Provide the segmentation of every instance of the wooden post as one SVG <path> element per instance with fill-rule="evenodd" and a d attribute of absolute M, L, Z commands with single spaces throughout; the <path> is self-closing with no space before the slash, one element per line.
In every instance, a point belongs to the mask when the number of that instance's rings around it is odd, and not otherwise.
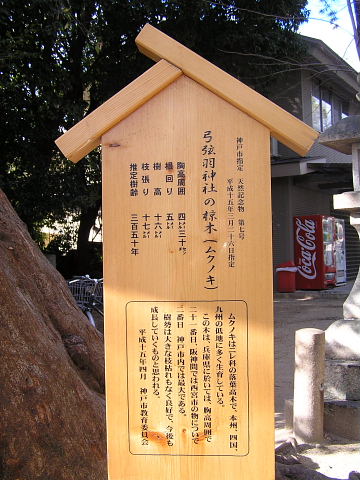
<path fill-rule="evenodd" d="M 190 79 L 183 76 L 102 137 L 104 183 L 103 204 L 106 301 L 106 343 L 109 470 L 111 479 L 144 478 L 150 479 L 187 478 L 205 479 L 232 478 L 235 473 L 250 478 L 273 478 L 273 354 L 271 237 L 269 130 Z"/>
<path fill-rule="evenodd" d="M 77 161 L 101 142 L 103 157 L 103 200 L 107 425 L 110 480 L 233 479 L 235 475 L 250 480 L 274 480 L 274 413 L 270 159 L 270 133 L 301 154 L 308 150 L 318 135 L 311 128 L 180 44 L 148 25 L 137 38 L 139 48 L 160 62 L 58 139 L 57 144 L 72 161 Z"/>

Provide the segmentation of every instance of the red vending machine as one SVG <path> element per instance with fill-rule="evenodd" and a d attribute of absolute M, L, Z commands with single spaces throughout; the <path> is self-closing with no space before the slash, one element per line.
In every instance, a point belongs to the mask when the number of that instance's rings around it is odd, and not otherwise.
<path fill-rule="evenodd" d="M 296 277 L 296 288 L 306 290 L 316 290 L 325 289 L 336 285 L 336 267 L 335 246 L 336 236 L 335 217 L 320 215 L 294 216 L 294 237 L 295 241 L 294 250 L 295 264 L 297 268 Z"/>

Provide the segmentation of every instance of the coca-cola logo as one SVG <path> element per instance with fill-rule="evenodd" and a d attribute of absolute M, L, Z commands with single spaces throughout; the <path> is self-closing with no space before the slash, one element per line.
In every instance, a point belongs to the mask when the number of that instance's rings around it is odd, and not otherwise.
<path fill-rule="evenodd" d="M 309 219 L 305 219 L 304 223 L 298 218 L 296 218 L 296 240 L 300 247 L 300 255 L 298 259 L 298 272 L 304 277 L 308 279 L 315 279 L 317 274 L 315 262 L 316 262 L 316 245 L 315 241 L 316 237 L 316 224 L 314 220 Z"/>

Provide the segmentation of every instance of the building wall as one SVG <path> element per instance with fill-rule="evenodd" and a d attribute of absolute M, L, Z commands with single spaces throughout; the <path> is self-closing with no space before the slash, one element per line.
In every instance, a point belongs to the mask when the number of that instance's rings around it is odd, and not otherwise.
<path fill-rule="evenodd" d="M 299 187 L 294 184 L 294 177 L 281 177 L 272 179 L 272 198 L 273 220 L 273 262 L 275 287 L 276 285 L 276 276 L 275 274 L 276 266 L 284 262 L 293 261 L 294 257 L 293 242 L 294 244 L 293 227 L 293 217 L 296 215 L 307 215 L 316 214 L 331 215 L 345 220 L 345 240 L 347 271 L 347 280 L 350 281 L 355 279 L 359 270 L 360 260 L 360 240 L 355 228 L 350 225 L 348 212 L 334 210 L 332 204 L 332 195 L 325 191 L 310 190 L 305 188 Z"/>
<path fill-rule="evenodd" d="M 322 84 L 333 94 L 340 100 L 348 103 L 348 115 L 360 115 L 360 103 L 355 96 L 357 91 L 348 85 L 343 83 L 339 79 L 336 83 L 332 80 L 323 78 L 318 74 L 314 75 L 314 73 L 306 70 L 301 70 L 302 109 L 303 115 L 302 120 L 310 126 L 312 126 L 312 96 L 313 80 L 321 80 Z"/>
<path fill-rule="evenodd" d="M 288 72 L 277 79 L 272 85 L 272 93 L 270 96 L 271 101 L 272 101 L 299 119 L 303 119 L 302 83 L 302 80 L 300 71 L 295 71 L 293 72 Z M 272 153 L 284 157 L 298 157 L 298 155 L 291 150 L 275 140 L 274 139 L 272 147 Z"/>
<path fill-rule="evenodd" d="M 289 79 L 285 83 L 285 87 L 279 95 L 274 94 L 272 98 L 276 103 L 294 115 L 301 119 L 310 126 L 312 126 L 312 85 L 314 77 L 314 73 L 306 70 L 302 70 L 289 75 Z M 306 156 L 326 158 L 329 162 L 342 163 L 352 162 L 350 156 L 341 153 L 322 145 L 321 146 L 317 141 Z M 360 115 L 360 104 L 355 97 L 355 92 L 350 92 L 336 84 L 327 84 L 328 88 L 338 97 L 349 102 L 349 115 Z M 280 156 L 289 158 L 298 156 L 285 146 L 279 143 L 277 148 L 277 152 Z M 278 84 L 275 84 L 274 89 L 280 88 Z M 291 98 L 286 99 L 286 95 L 291 95 Z M 289 83 L 293 83 L 292 87 Z"/>
<path fill-rule="evenodd" d="M 351 155 L 347 155 L 325 146 L 320 144 L 316 141 L 313 146 L 308 153 L 306 157 L 322 158 L 327 160 L 327 162 L 334 163 L 351 163 Z M 277 152 L 281 157 L 288 158 L 297 158 L 298 156 L 288 148 L 279 142 L 277 142 Z"/>
<path fill-rule="evenodd" d="M 303 70 L 301 72 L 301 79 L 302 101 L 302 105 L 303 115 L 302 120 L 311 127 L 312 125 L 312 103 L 311 99 L 312 95 L 312 81 L 313 75 L 309 71 Z"/>
<path fill-rule="evenodd" d="M 332 191 L 311 189 L 296 183 L 298 177 L 290 176 L 272 178 L 273 237 L 273 255 L 274 271 L 278 264 L 293 260 L 293 217 L 297 215 L 316 214 L 331 215 L 345 219 L 346 249 L 348 279 L 354 279 L 357 274 L 360 262 L 360 242 L 356 231 L 349 223 L 349 215 L 345 212 L 334 211 L 332 205 Z M 301 70 L 287 73 L 273 83 L 273 93 L 271 100 L 312 127 L 313 113 L 312 94 L 314 80 L 321 80 L 323 86 L 333 94 L 333 98 L 337 106 L 343 101 L 348 102 L 349 106 L 348 113 L 352 115 L 360 115 L 360 103 L 355 99 L 356 87 L 355 72 L 326 72 L 326 67 L 322 72 L 313 70 Z M 351 157 L 324 146 L 316 142 L 306 157 L 324 158 L 327 163 L 351 163 Z M 292 160 L 296 162 L 299 156 L 279 142 L 273 141 L 272 146 L 274 160 Z M 325 64 L 336 63 L 326 47 L 319 44 L 316 40 L 310 49 L 315 56 L 313 61 Z M 284 175 L 292 174 L 283 167 Z M 341 63 L 341 59 L 336 60 Z"/>
<path fill-rule="evenodd" d="M 330 215 L 332 210 L 332 195 L 326 192 L 318 190 L 311 190 L 294 185 L 294 177 L 282 177 L 272 179 L 272 198 L 273 220 L 273 259 L 274 269 L 281 263 L 294 260 L 293 241 L 293 217 L 296 215 L 308 215 L 315 214 Z"/>
<path fill-rule="evenodd" d="M 301 74 L 298 70 L 293 72 L 288 72 L 284 75 L 279 76 L 278 80 L 272 84 L 272 93 L 269 98 L 275 103 L 299 119 L 303 118 L 302 84 L 302 79 Z"/>
<path fill-rule="evenodd" d="M 358 274 L 360 262 L 360 242 L 358 234 L 355 228 L 350 224 L 349 217 L 349 213 L 344 211 L 338 210 L 332 210 L 332 215 L 345 220 L 345 240 L 346 260 L 347 280 L 354 280 Z"/>
<path fill-rule="evenodd" d="M 332 201 L 332 195 L 325 191 L 319 190 L 314 190 L 297 186 L 292 187 L 292 206 L 293 204 L 292 212 L 292 216 L 299 215 L 311 215 L 315 214 L 330 215 L 331 211 Z"/>
<path fill-rule="evenodd" d="M 328 162 L 333 163 L 351 163 L 351 155 L 347 155 L 337 151 L 333 149 L 320 144 L 316 142 L 311 149 L 308 154 L 309 157 L 319 157 L 327 159 Z"/>
<path fill-rule="evenodd" d="M 274 267 L 279 264 L 287 261 L 292 260 L 293 254 L 292 245 L 290 240 L 291 236 L 291 191 L 292 177 L 272 178 L 272 193 L 273 231 L 273 261 Z"/>

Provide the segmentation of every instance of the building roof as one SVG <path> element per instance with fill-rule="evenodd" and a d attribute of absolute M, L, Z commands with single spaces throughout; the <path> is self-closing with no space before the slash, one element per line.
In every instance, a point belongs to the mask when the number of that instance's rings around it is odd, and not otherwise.
<path fill-rule="evenodd" d="M 75 163 L 100 144 L 102 135 L 183 74 L 189 77 L 253 118 L 270 130 L 270 134 L 300 155 L 305 155 L 311 147 L 318 136 L 317 132 L 301 121 L 252 89 L 157 29 L 147 24 L 136 38 L 136 42 L 140 51 L 154 60 L 158 63 L 127 86 L 57 139 L 56 143 L 65 156 Z"/>
<path fill-rule="evenodd" d="M 319 69 L 322 77 L 330 76 L 332 82 L 339 84 L 343 88 L 347 89 L 352 96 L 359 89 L 359 85 L 357 83 L 357 73 L 354 68 L 350 65 L 327 45 L 321 40 L 314 38 L 301 35 L 301 37 L 307 45 L 309 56 L 317 62 L 315 63 L 310 63 L 310 67 L 315 70 Z"/>

